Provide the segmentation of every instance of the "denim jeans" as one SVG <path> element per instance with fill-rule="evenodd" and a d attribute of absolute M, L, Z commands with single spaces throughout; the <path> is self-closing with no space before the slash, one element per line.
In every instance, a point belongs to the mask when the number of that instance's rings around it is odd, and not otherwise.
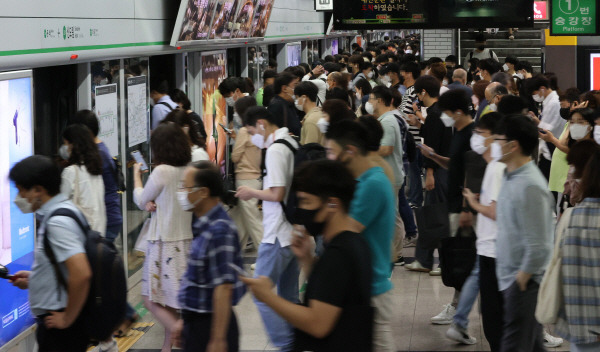
<path fill-rule="evenodd" d="M 479 257 L 477 257 L 475 264 L 471 273 L 465 282 L 460 293 L 460 297 L 456 312 L 453 319 L 455 324 L 464 329 L 467 329 L 469 321 L 468 317 L 476 300 L 479 293 Z"/>
<path fill-rule="evenodd" d="M 422 177 L 423 157 L 421 154 L 420 150 L 416 150 L 416 155 L 414 161 L 409 163 L 409 167 L 407 171 L 408 176 L 409 180 L 409 187 L 407 196 L 408 202 L 419 207 L 423 206 L 423 190 Z"/>
<path fill-rule="evenodd" d="M 406 234 L 405 238 L 416 236 L 417 232 L 417 227 L 415 221 L 414 214 L 407 200 L 405 192 L 406 181 L 401 188 L 398 193 L 399 211 L 404 224 Z"/>
<path fill-rule="evenodd" d="M 279 296 L 293 303 L 299 303 L 299 268 L 297 260 L 289 246 L 285 247 L 280 246 L 279 239 L 273 244 L 265 243 L 261 243 L 259 247 L 255 271 L 255 277 L 264 276 L 268 277 L 276 284 Z M 292 326 L 265 304 L 254 299 L 268 334 L 273 345 L 284 351 L 290 350 L 293 346 L 294 335 Z"/>
<path fill-rule="evenodd" d="M 117 224 L 119 225 L 113 225 L 107 226 L 106 231 L 106 239 L 114 243 L 114 242 L 121 232 L 122 228 L 122 224 Z M 136 313 L 136 312 L 133 308 L 128 302 L 127 304 L 125 318 L 128 319 L 132 319 Z"/>

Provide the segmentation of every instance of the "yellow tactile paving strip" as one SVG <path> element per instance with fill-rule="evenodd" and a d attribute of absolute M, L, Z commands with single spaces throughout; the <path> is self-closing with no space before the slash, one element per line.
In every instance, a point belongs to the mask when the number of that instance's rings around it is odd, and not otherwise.
<path fill-rule="evenodd" d="M 117 342 L 119 352 L 125 352 L 129 350 L 155 323 L 135 323 L 123 338 L 114 338 Z M 92 347 L 87 350 L 89 351 L 94 350 L 92 349 L 96 347 Z"/>

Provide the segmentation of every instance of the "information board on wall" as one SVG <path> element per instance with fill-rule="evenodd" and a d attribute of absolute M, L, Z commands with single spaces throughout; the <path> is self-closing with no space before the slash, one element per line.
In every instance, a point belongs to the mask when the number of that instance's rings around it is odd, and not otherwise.
<path fill-rule="evenodd" d="M 569 36 L 596 35 L 600 34 L 598 26 L 598 14 L 599 8 L 597 0 L 551 0 L 551 21 L 550 32 L 552 36 L 563 35 Z"/>
<path fill-rule="evenodd" d="M 117 84 L 112 84 L 108 85 L 100 86 L 95 87 L 95 112 L 98 118 L 100 127 L 98 137 L 104 142 L 112 156 L 116 156 L 119 154 L 118 123 L 118 103 Z"/>
<path fill-rule="evenodd" d="M 34 253 L 35 226 L 33 214 L 23 214 L 13 202 L 18 193 L 18 189 L 8 178 L 10 169 L 19 161 L 33 154 L 33 139 L 32 84 L 31 71 L 24 71 L 20 73 L 10 73 L 0 74 L 0 231 L 0 263 L 8 268 L 10 274 L 22 270 L 30 270 L 33 263 Z M 6 280 L 0 278 L 0 348 L 34 323 L 29 307 L 27 291 L 16 288 Z"/>
<path fill-rule="evenodd" d="M 390 29 L 395 28 L 453 28 L 533 26 L 533 0 L 463 0 L 449 1 L 427 0 L 333 0 L 334 30 Z"/>
<path fill-rule="evenodd" d="M 127 120 L 128 132 L 128 146 L 129 148 L 145 142 L 148 140 L 148 124 L 149 122 L 147 104 L 147 85 L 146 76 L 140 76 L 127 78 L 127 106 L 128 116 Z"/>

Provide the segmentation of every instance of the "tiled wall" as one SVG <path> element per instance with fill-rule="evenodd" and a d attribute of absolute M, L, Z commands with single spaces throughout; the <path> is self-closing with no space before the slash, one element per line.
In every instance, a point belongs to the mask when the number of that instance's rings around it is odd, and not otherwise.
<path fill-rule="evenodd" d="M 423 36 L 423 55 L 424 59 L 428 59 L 432 57 L 439 57 L 443 59 L 447 56 L 455 53 L 453 51 L 453 29 L 425 29 Z"/>

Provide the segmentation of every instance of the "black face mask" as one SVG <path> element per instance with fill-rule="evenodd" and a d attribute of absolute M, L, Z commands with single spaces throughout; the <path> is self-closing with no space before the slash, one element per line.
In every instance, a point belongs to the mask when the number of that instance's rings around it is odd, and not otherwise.
<path fill-rule="evenodd" d="M 481 51 L 482 51 L 484 50 L 486 46 L 483 44 L 481 44 L 477 46 L 477 49 Z"/>
<path fill-rule="evenodd" d="M 563 119 L 568 120 L 569 120 L 570 110 L 570 108 L 560 108 L 560 115 Z"/>
<path fill-rule="evenodd" d="M 325 226 L 325 221 L 319 223 L 314 221 L 314 219 L 317 214 L 322 208 L 318 208 L 314 210 L 308 210 L 300 208 L 297 208 L 294 215 L 296 224 L 304 226 L 309 234 L 313 236 L 321 235 Z"/>

